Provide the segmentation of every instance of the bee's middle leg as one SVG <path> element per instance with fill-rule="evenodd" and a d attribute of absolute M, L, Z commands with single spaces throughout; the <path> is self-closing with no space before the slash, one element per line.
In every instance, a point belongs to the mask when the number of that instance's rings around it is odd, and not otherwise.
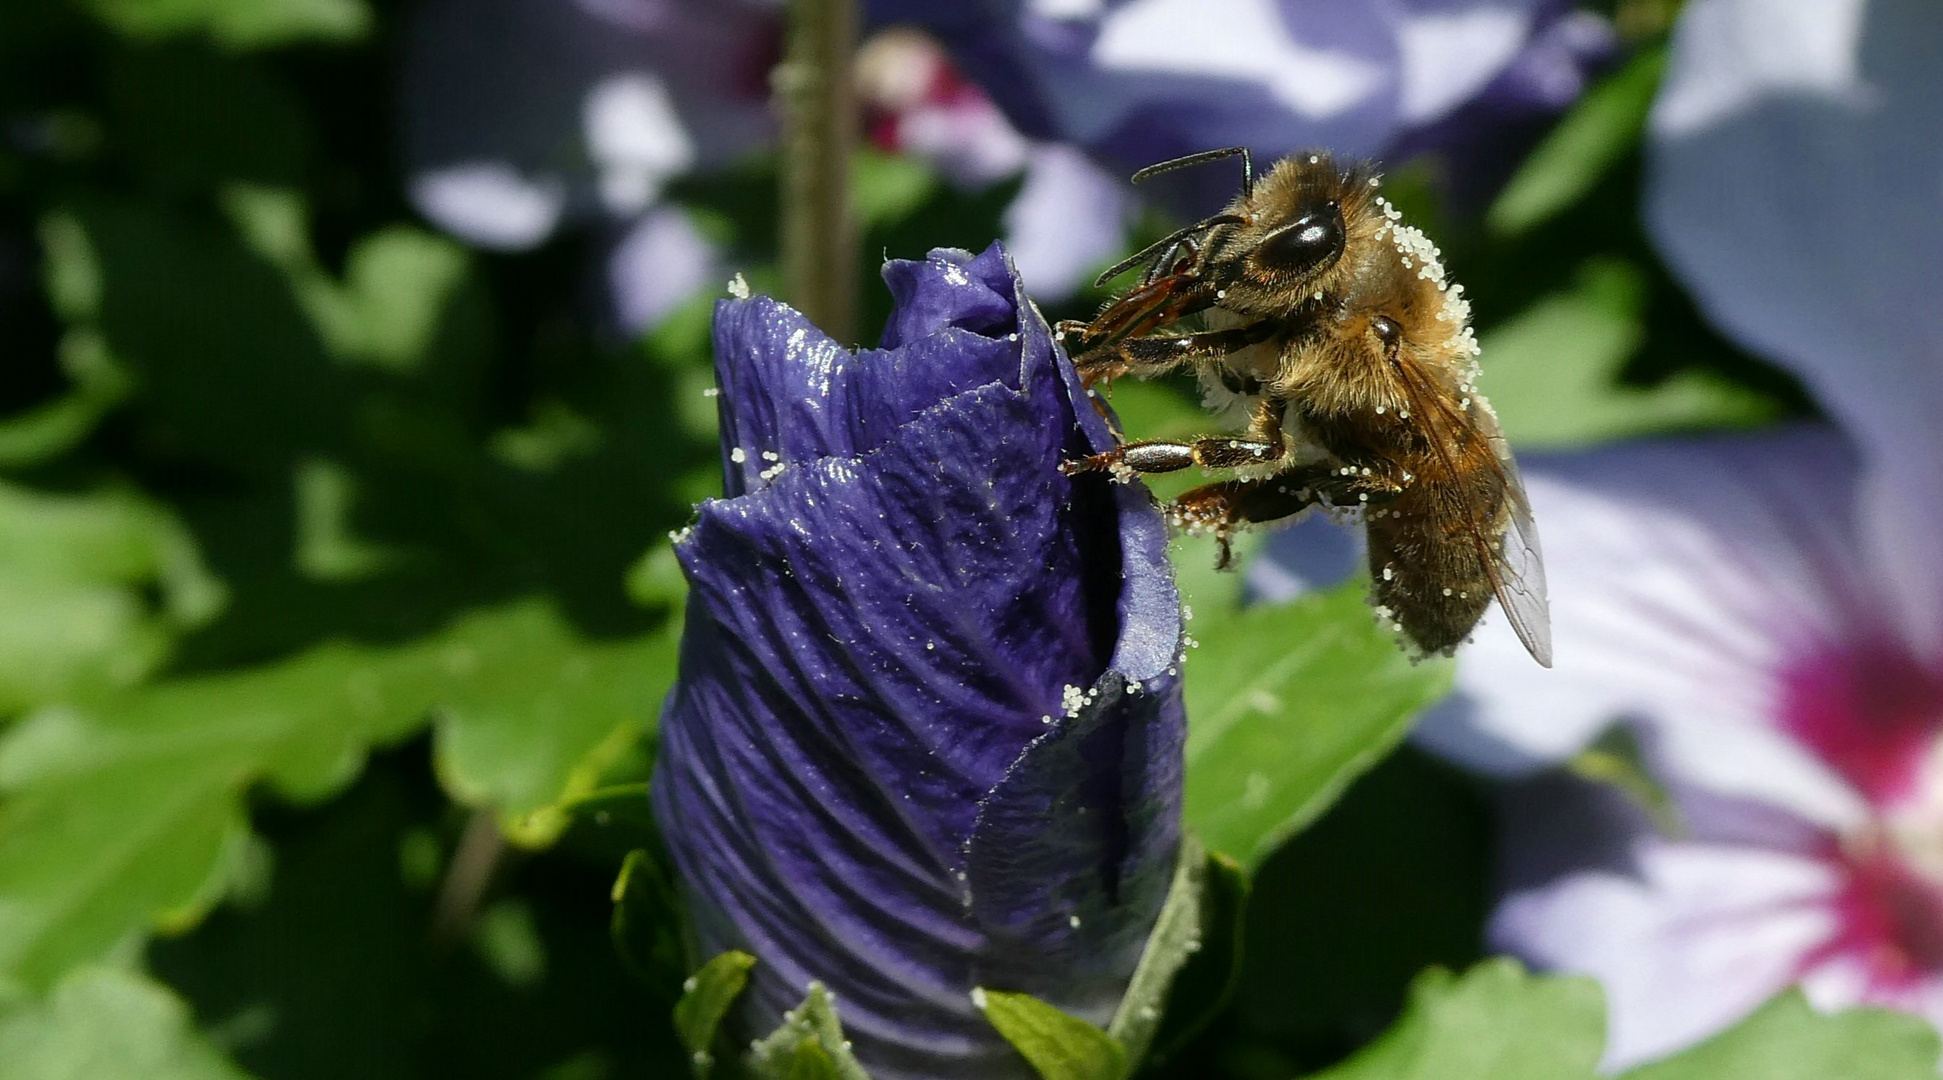
<path fill-rule="evenodd" d="M 1287 454 L 1287 446 L 1281 439 L 1267 440 L 1243 437 L 1204 437 L 1189 441 L 1146 440 L 1123 444 L 1108 451 L 1061 464 L 1062 471 L 1071 474 L 1096 471 L 1119 472 L 1123 470 L 1146 474 L 1167 473 L 1198 465 L 1204 468 L 1233 468 L 1277 463 Z"/>
<path fill-rule="evenodd" d="M 1286 458 L 1290 449 L 1283 437 L 1282 415 L 1285 402 L 1272 396 L 1259 400 L 1245 436 L 1202 437 L 1190 441 L 1146 440 L 1122 444 L 1110 450 L 1061 464 L 1067 475 L 1101 470 L 1123 476 L 1127 473 L 1167 473 L 1198 465 L 1204 468 L 1234 468 L 1277 464 Z"/>

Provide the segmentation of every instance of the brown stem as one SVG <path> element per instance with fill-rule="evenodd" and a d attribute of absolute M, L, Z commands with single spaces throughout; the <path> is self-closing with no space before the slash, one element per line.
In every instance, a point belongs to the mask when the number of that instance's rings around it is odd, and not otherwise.
<path fill-rule="evenodd" d="M 859 236 L 849 197 L 849 162 L 857 135 L 858 120 L 852 73 L 858 21 L 856 0 L 790 0 L 787 55 L 773 76 L 784 117 L 782 176 L 782 261 L 786 298 L 835 340 L 854 343 L 857 317 L 856 279 Z"/>
<path fill-rule="evenodd" d="M 433 940 L 444 947 L 462 940 L 470 930 L 504 850 L 504 843 L 494 813 L 488 809 L 477 809 L 471 814 L 448 866 L 436 902 L 433 919 Z"/>

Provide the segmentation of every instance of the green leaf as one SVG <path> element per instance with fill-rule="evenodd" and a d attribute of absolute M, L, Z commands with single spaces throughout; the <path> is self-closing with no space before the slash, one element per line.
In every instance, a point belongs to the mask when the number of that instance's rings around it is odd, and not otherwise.
<path fill-rule="evenodd" d="M 692 1057 L 698 1076 L 706 1078 L 712 1068 L 717 1037 L 727 1014 L 746 987 L 750 971 L 757 962 L 755 957 L 739 951 L 729 951 L 715 956 L 685 982 L 683 996 L 673 1009 L 673 1020 L 677 1035 Z"/>
<path fill-rule="evenodd" d="M 223 604 L 224 588 L 207 573 L 188 533 L 170 512 L 134 494 L 112 491 L 83 495 L 54 495 L 0 483 L 0 712 L 16 712 L 87 688 L 129 686 L 143 679 L 166 658 L 176 636 L 207 621 Z M 144 595 L 154 587 L 160 603 L 151 603 Z"/>
<path fill-rule="evenodd" d="M 1599 985 L 1590 979 L 1533 977 L 1511 960 L 1486 961 L 1460 977 L 1438 968 L 1425 972 L 1415 983 L 1405 1016 L 1375 1042 L 1339 1066 L 1315 1075 L 1314 1080 L 1593 1080 L 1603 1044 L 1604 1008 Z"/>
<path fill-rule="evenodd" d="M 1211 867 L 1208 854 L 1191 832 L 1183 838 L 1174 877 L 1164 906 L 1107 1032 L 1124 1050 L 1127 1061 L 1136 1064 L 1143 1060 L 1159 1028 L 1172 986 L 1188 962 L 1202 950 L 1204 936 L 1210 929 L 1208 894 Z"/>
<path fill-rule="evenodd" d="M 1671 1058 L 1627 1071 L 1622 1080 L 1828 1080 L 1929 1080 L 1937 1074 L 1940 1040 L 1933 1026 L 1916 1016 L 1874 1009 L 1855 1009 L 1828 1015 L 1813 1010 L 1799 991 L 1790 989 L 1729 1030 Z"/>
<path fill-rule="evenodd" d="M 185 926 L 225 894 L 248 847 L 243 800 L 253 783 L 265 780 L 288 798 L 313 801 L 334 793 L 357 775 L 369 747 L 394 742 L 420 730 L 435 706 L 445 704 L 437 743 L 440 771 L 461 798 L 499 807 L 511 816 L 513 839 L 536 844 L 557 833 L 565 818 L 552 807 L 586 788 L 619 744 L 644 732 L 655 715 L 656 660 L 669 646 L 658 636 L 596 644 L 582 641 L 543 603 L 521 603 L 468 616 L 440 635 L 396 647 L 331 644 L 256 669 L 177 680 L 83 704 L 41 710 L 0 738 L 0 928 L 0 970 L 37 987 L 154 921 Z"/>
<path fill-rule="evenodd" d="M 1585 95 L 1547 137 L 1529 155 L 1493 203 L 1486 215 L 1487 227 L 1498 236 L 1514 236 L 1531 229 L 1580 201 L 1615 164 L 1624 159 L 1639 141 L 1664 70 L 1666 55 L 1662 47 L 1638 53 L 1626 66 Z"/>
<path fill-rule="evenodd" d="M 930 199 L 941 184 L 936 171 L 916 157 L 865 149 L 853 155 L 851 163 L 852 201 L 859 221 L 867 227 L 902 220 Z"/>
<path fill-rule="evenodd" d="M 88 0 L 87 6 L 100 19 L 121 34 L 139 38 L 163 38 L 203 33 L 218 43 L 237 50 L 270 47 L 308 40 L 347 41 L 365 36 L 374 21 L 364 0 Z"/>
<path fill-rule="evenodd" d="M 1754 425 L 1777 418 L 1780 409 L 1772 400 L 1702 371 L 1683 372 L 1647 389 L 1620 385 L 1620 373 L 1644 339 L 1645 282 L 1639 268 L 1618 259 L 1589 259 L 1571 290 L 1547 296 L 1481 337 L 1484 386 L 1510 440 L 1521 448 L 1573 445 L 1682 428 Z"/>
<path fill-rule="evenodd" d="M 784 1015 L 784 1023 L 753 1045 L 745 1061 L 746 1070 L 754 1080 L 870 1080 L 849 1049 L 832 997 L 820 982 L 811 981 L 804 1003 Z"/>
<path fill-rule="evenodd" d="M 564 804 L 594 791 L 607 767 L 622 757 L 653 724 L 674 677 L 678 640 L 675 628 L 617 641 L 585 641 L 546 604 L 524 604 L 463 619 L 444 636 L 434 656 L 446 682 L 435 737 L 436 761 L 445 786 L 464 803 L 499 808 L 508 838 L 531 847 L 550 843 L 568 823 Z"/>
<path fill-rule="evenodd" d="M 349 251 L 343 282 L 333 279 L 317 261 L 309 231 L 307 205 L 300 194 L 283 189 L 236 183 L 223 191 L 223 203 L 247 245 L 284 272 L 296 297 L 329 350 L 342 359 L 397 373 L 415 370 L 433 342 L 448 303 L 467 277 L 469 261 L 464 249 L 452 241 L 420 229 L 393 225 L 358 240 Z"/>
<path fill-rule="evenodd" d="M 617 954 L 636 974 L 653 985 L 678 980 L 683 969 L 684 950 L 680 935 L 681 905 L 674 875 L 666 864 L 647 849 L 635 849 L 626 856 L 611 892 L 613 910 L 609 927 Z"/>
<path fill-rule="evenodd" d="M 1148 1058 L 1163 1064 L 1204 1030 L 1228 1005 L 1240 984 L 1245 918 L 1251 884 L 1250 875 L 1231 857 L 1218 853 L 1205 853 L 1198 945 L 1170 984 L 1158 1029 L 1152 1034 Z"/>
<path fill-rule="evenodd" d="M 60 982 L 45 1001 L 0 1008 L 0 1080 L 246 1080 L 246 1074 L 192 1028 L 187 1007 L 170 992 L 138 974 L 106 968 L 81 968 Z"/>
<path fill-rule="evenodd" d="M 1200 644 L 1187 659 L 1186 704 L 1191 721 L 1187 743 L 1186 820 L 1211 850 L 1224 851 L 1251 867 L 1328 806 L 1352 780 L 1388 753 L 1402 738 L 1419 712 L 1447 692 L 1450 665 L 1435 661 L 1413 664 L 1398 647 L 1393 633 L 1378 627 L 1364 599 L 1366 585 L 1351 583 L 1286 605 L 1254 607 L 1225 616 L 1197 618 L 1188 628 Z"/>
<path fill-rule="evenodd" d="M 974 1003 L 1007 1041 L 1016 1048 L 1045 1080 L 1121 1080 L 1129 1074 L 1129 1054 L 1113 1036 L 1030 995 L 977 988 L 972 993 Z"/>

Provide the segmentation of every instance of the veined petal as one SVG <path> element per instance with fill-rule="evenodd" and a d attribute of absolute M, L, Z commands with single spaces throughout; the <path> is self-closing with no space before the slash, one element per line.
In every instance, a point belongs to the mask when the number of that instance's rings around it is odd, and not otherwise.
<path fill-rule="evenodd" d="M 746 1033 L 772 1028 L 817 979 L 836 991 L 858 1056 L 878 1077 L 1029 1077 L 1030 1070 L 971 1004 L 975 985 L 1026 992 L 1101 1024 L 1110 1019 L 1160 909 L 1178 845 L 1183 718 L 1174 666 L 1182 629 L 1159 517 L 1140 488 L 1068 481 L 1058 463 L 1111 445 L 1111 437 L 997 246 L 980 256 L 944 251 L 884 271 L 898 302 L 880 350 L 845 351 L 785 307 L 762 298 L 720 304 L 716 328 L 727 498 L 707 502 L 676 550 L 692 583 L 680 678 L 664 713 L 655 806 L 689 891 L 704 949 L 745 948 L 761 960 L 740 1015 Z"/>
<path fill-rule="evenodd" d="M 1788 662 L 1874 631 L 1881 599 L 1858 564 L 1854 531 L 1841 511 L 1856 474 L 1852 452 L 1826 429 L 1796 428 L 1770 434 L 1647 442 L 1527 461 L 1525 479 L 1544 538 L 1557 657 L 1553 671 L 1537 669 L 1502 621 L 1489 615 L 1474 644 L 1460 652 L 1457 695 L 1426 718 L 1417 735 L 1430 748 L 1473 766 L 1505 774 L 1528 771 L 1573 754 L 1608 724 L 1634 721 L 1667 778 L 1734 795 L 1766 798 L 1829 825 L 1854 821 L 1864 810 L 1850 787 L 1781 728 L 1778 717 Z"/>
<path fill-rule="evenodd" d="M 1551 969 L 1593 975 L 1605 988 L 1610 1018 L 1605 1065 L 1615 1070 L 1668 1053 L 1722 1029 L 1795 981 L 1818 949 L 1838 935 L 1842 874 L 1815 853 L 1704 840 L 1676 841 L 1658 835 L 1640 813 L 1611 788 L 1551 777 L 1508 792 L 1502 845 L 1513 886 L 1491 922 L 1491 944 Z M 1542 866 L 1546 857 L 1562 854 L 1561 835 L 1590 846 L 1603 857 L 1586 858 L 1580 846 L 1578 867 Z"/>

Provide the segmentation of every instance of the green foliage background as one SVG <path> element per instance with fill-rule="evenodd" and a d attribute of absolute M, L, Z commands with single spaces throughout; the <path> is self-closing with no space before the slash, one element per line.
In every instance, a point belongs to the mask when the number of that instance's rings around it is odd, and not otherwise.
<path fill-rule="evenodd" d="M 393 130 L 401 6 L 389 0 L 28 0 L 0 5 L 0 620 L 0 1080 L 465 1077 L 576 1080 L 681 1074 L 714 1021 L 669 1022 L 687 967 L 642 797 L 683 592 L 664 539 L 717 484 L 704 296 L 642 341 L 618 341 L 590 316 L 592 241 L 569 236 L 527 256 L 482 256 L 428 230 L 404 205 Z M 1491 837 L 1487 800 L 1470 781 L 1398 745 L 1413 716 L 1448 686 L 1444 667 L 1404 663 L 1349 586 L 1287 607 L 1242 610 L 1236 578 L 1210 574 L 1211 552 L 1186 545 L 1180 560 L 1201 646 L 1190 659 L 1189 822 L 1217 853 L 1207 936 L 1159 1026 L 1149 1067 L 1168 1076 L 1505 1078 L 1589 1076 L 1602 1039 L 1597 987 L 1491 964 L 1451 977 L 1479 959 Z M 1755 424 L 1805 409 L 1799 391 L 1709 333 L 1646 249 L 1635 223 L 1638 130 L 1660 68 L 1651 33 L 1639 54 L 1563 122 L 1487 214 L 1438 202 L 1432 162 L 1393 169 L 1392 196 L 1431 228 L 1479 305 L 1488 382 L 1514 441 L 1553 447 L 1685 427 Z M 1785 998 L 1730 1035 L 1637 1078 L 1821 1076 L 1867 1044 L 1883 1078 L 1932 1076 L 1935 1042 L 1922 1025 L 1872 1013 L 1823 1020 Z M 869 252 L 987 243 L 1013 187 L 962 194 L 914 162 L 866 153 L 856 168 Z M 758 287 L 774 280 L 774 162 L 760 160 L 677 188 Z M 1051 1075 L 1114 1076 L 1127 1065 L 1117 1041 L 994 997 Z M 1202 422 L 1183 387 L 1139 384 L 1116 391 L 1128 428 L 1159 435 Z M 787 1041 L 776 1051 L 805 1076 L 848 1065 Z M 869 284 L 866 323 L 881 323 L 889 298 Z"/>

